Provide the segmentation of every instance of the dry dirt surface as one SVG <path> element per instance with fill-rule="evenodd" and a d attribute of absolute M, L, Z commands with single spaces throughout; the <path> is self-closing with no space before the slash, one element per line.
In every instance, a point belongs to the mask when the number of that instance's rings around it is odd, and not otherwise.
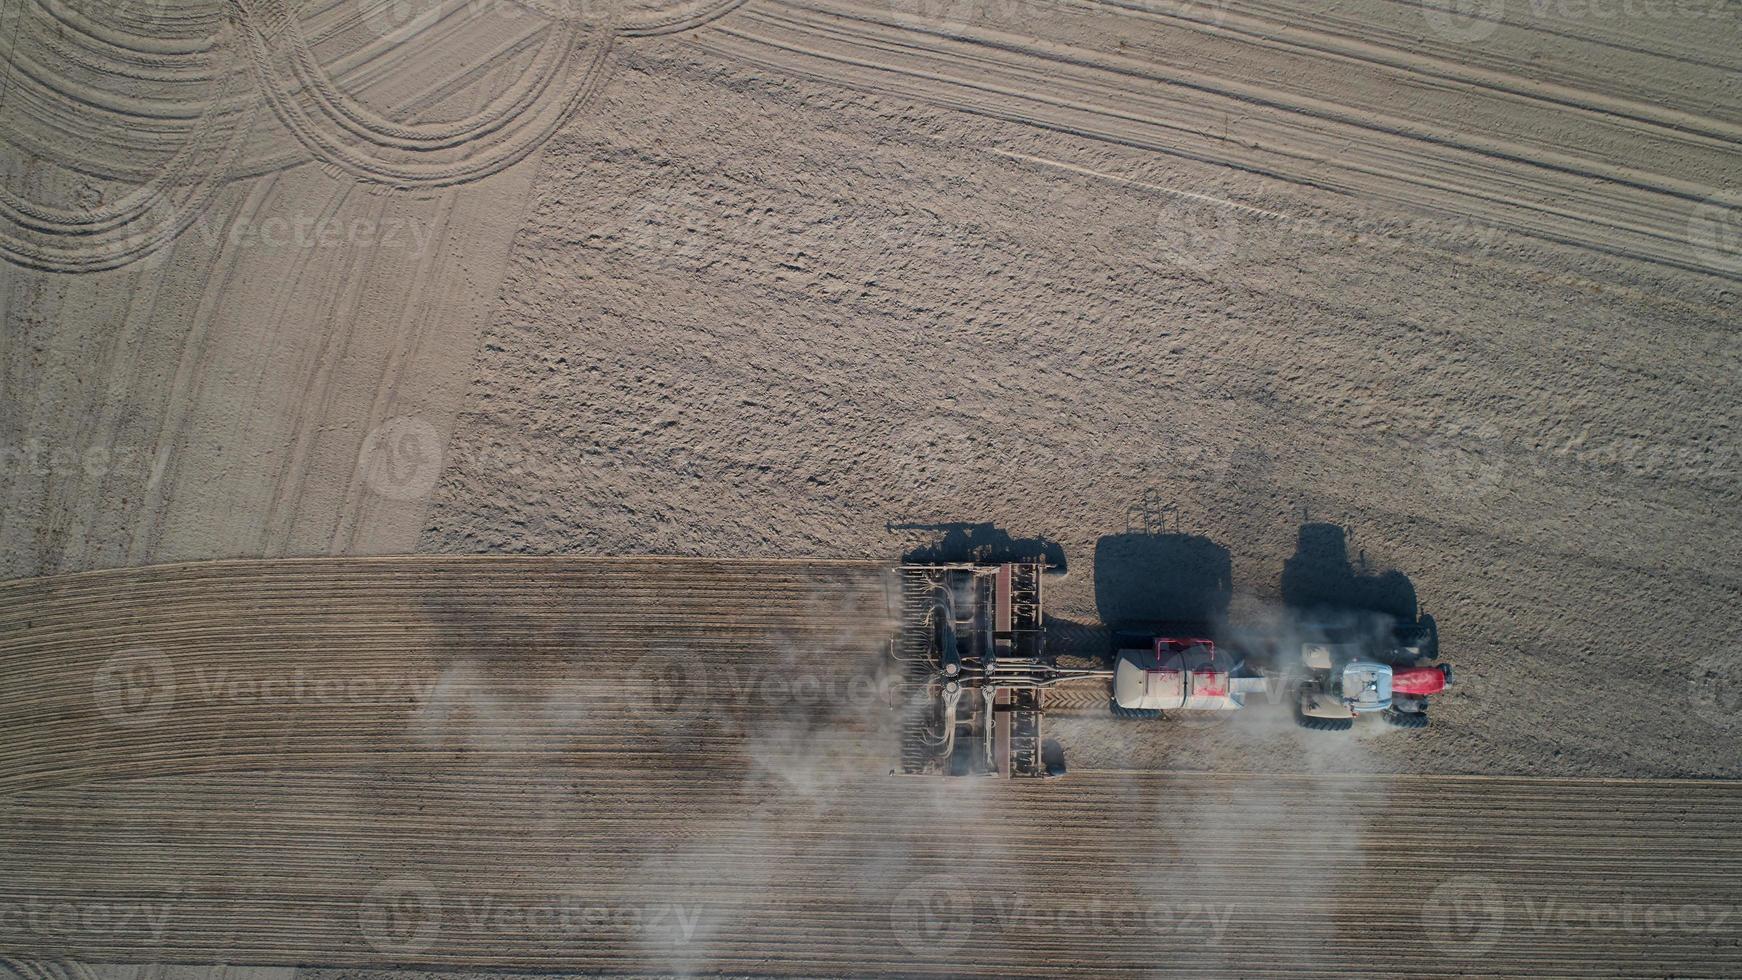
<path fill-rule="evenodd" d="M 0 942 L 23 977 L 136 976 L 107 962 L 247 963 L 255 980 L 283 976 L 277 964 L 320 978 L 390 967 L 670 974 L 1053 976 L 1068 968 L 1089 975 L 1735 975 L 1742 965 L 1735 879 L 1742 870 L 1742 786 L 1724 781 L 1078 771 L 1061 783 L 895 777 L 892 685 L 881 673 L 891 600 L 883 567 L 868 563 L 422 558 L 207 563 L 78 575 L 0 585 L 0 827 Z"/>
<path fill-rule="evenodd" d="M 1098 592 L 1132 568 L 1100 568 L 1101 542 L 1132 527 L 1132 506 L 1147 497 L 1171 508 L 1168 527 L 1224 552 L 1247 620 L 1292 599 L 1282 578 L 1308 524 L 1341 525 L 1349 562 L 1406 574 L 1485 720 L 1442 733 L 1433 751 L 1379 746 L 1385 767 L 1430 771 L 1662 776 L 1742 774 L 1742 729 L 1736 711 L 1742 542 L 1736 454 L 1742 383 L 1736 257 L 1701 236 L 1736 231 L 1738 21 L 1715 21 L 1563 19 L 1514 3 L 1506 19 L 1443 29 L 1419 4 L 1231 5 L 1211 11 L 1123 4 L 951 5 L 945 27 L 917 29 L 909 11 L 811 3 L 751 3 L 703 31 L 633 46 L 598 108 L 552 139 L 440 473 L 420 551 L 889 556 L 928 539 L 890 528 L 913 522 L 990 522 L 1016 539 L 1050 538 L 1074 570 L 1049 610 L 1077 624 L 1105 621 Z M 1078 741 L 1102 761 L 1188 752 L 1270 765 L 1268 737 L 1199 749 L 1138 736 Z"/>
<path fill-rule="evenodd" d="M 1736 777 L 1742 776 L 1742 506 L 1736 455 L 1742 391 L 1742 12 L 1731 0 L 1217 0 L 0 0 L 0 811 L 0 954 L 32 980 L 195 980 L 242 962 L 253 980 L 379 967 L 808 974 L 1117 971 L 1736 975 Z M 888 780 L 874 649 L 888 633 L 881 569 L 913 549 L 935 556 L 1050 554 L 1072 572 L 1048 597 L 1055 650 L 1095 657 L 1122 618 L 1207 611 L 1242 627 L 1275 622 L 1285 607 L 1357 597 L 1394 616 L 1433 615 L 1458 680 L 1424 733 L 1364 727 L 1342 740 L 1307 739 L 1270 703 L 1227 725 L 1114 725 L 1089 699 L 1049 720 L 1077 772 L 1058 786 L 945 786 Z M 689 555 L 686 561 L 462 558 L 471 553 Z M 838 700 L 761 684 L 788 674 L 848 686 Z"/>

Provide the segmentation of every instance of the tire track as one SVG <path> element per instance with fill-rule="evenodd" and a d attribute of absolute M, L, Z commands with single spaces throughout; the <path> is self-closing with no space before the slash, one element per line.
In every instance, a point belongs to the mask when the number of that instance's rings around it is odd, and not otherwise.
<path fill-rule="evenodd" d="M 532 68 L 495 103 L 468 118 L 447 124 L 407 125 L 389 120 L 339 92 L 314 57 L 296 16 L 279 0 L 238 0 L 259 86 L 283 123 L 317 159 L 363 179 L 405 186 L 448 186 L 489 176 L 525 158 L 576 113 L 598 87 L 614 33 L 611 28 L 584 30 L 579 21 L 552 19 Z M 428 158 L 452 150 L 440 160 Z"/>
<path fill-rule="evenodd" d="M 27 116 L 48 121 L 67 138 L 31 141 L 36 151 L 81 171 L 135 176 L 138 164 L 94 158 L 87 149 L 94 140 L 149 154 L 173 140 L 179 145 L 163 162 L 137 173 L 142 185 L 118 201 L 93 208 L 67 208 L 31 201 L 0 185 L 0 255 L 19 265 L 53 272 L 101 271 L 134 262 L 184 233 L 231 176 L 258 175 L 314 158 L 362 179 L 398 186 L 451 186 L 488 177 L 525 158 L 583 108 L 602 82 L 613 38 L 619 33 L 649 36 L 687 30 L 723 15 L 742 1 L 700 3 L 643 13 L 634 24 L 587 26 L 569 17 L 552 19 L 540 33 L 507 40 L 454 77 L 428 85 L 392 116 L 379 114 L 340 90 L 328 68 L 314 59 L 312 43 L 359 27 L 362 10 L 353 10 L 310 35 L 282 0 L 233 0 L 167 25 L 118 11 L 110 24 L 56 0 L 24 0 L 4 12 L 13 43 L 7 61 L 7 94 Z M 457 122 L 425 124 L 400 122 L 405 115 L 442 100 L 519 56 L 534 44 L 533 62 L 518 82 L 481 110 Z M 381 38 L 338 66 L 338 77 L 358 84 L 419 62 L 391 38 Z M 263 97 L 302 148 L 253 160 L 256 114 Z M 468 32 L 467 4 L 458 3 L 443 12 L 442 37 L 452 39 Z M 240 40 L 251 54 L 253 87 L 225 59 L 234 60 Z M 183 97 L 175 91 L 193 85 L 208 90 L 200 100 Z M 141 92 L 112 92 L 116 79 Z"/>
<path fill-rule="evenodd" d="M 1709 185 L 1489 133 L 1465 132 L 1372 109 L 1347 108 L 1270 83 L 1249 82 L 1056 41 L 1014 35 L 975 25 L 928 29 L 894 21 L 888 13 L 860 5 L 782 2 L 757 6 L 695 41 L 711 51 L 824 80 L 1046 129 L 1247 171 L 1298 184 L 1442 214 L 1472 216 L 1514 233 L 1691 271 L 1715 272 L 1692 260 L 1686 236 L 1686 209 L 1711 193 Z M 1721 152 L 1736 148 L 1737 126 L 1697 116 L 1701 131 L 1681 138 Z M 1388 64 L 1408 77 L 1444 75 L 1438 63 L 1392 49 Z M 1583 115 L 1638 129 L 1640 123 L 1592 100 Z M 1652 135 L 1691 120 L 1666 112 L 1647 126 Z M 1230 115 L 1243 120 L 1239 141 L 1216 138 Z"/>
<path fill-rule="evenodd" d="M 403 405 L 407 395 L 414 394 L 402 383 L 424 340 L 424 325 L 432 322 L 444 293 L 438 290 L 427 290 L 406 307 L 395 325 L 395 337 L 382 369 L 375 396 L 364 419 L 370 432 L 377 430 Z M 331 554 L 353 554 L 363 552 L 359 529 L 365 522 L 365 509 L 372 502 L 364 481 L 363 468 L 355 467 L 342 493 L 343 504 L 333 528 Z M 442 194 L 431 236 L 433 241 L 447 241 L 458 200 L 451 189 Z M 418 260 L 414 275 L 417 282 L 436 282 L 434 272 L 445 249 L 430 248 Z"/>
<path fill-rule="evenodd" d="M 49 271 L 86 272 L 118 268 L 154 251 L 184 232 L 208 206 L 234 165 L 254 124 L 254 113 L 234 110 L 235 93 L 246 84 L 238 71 L 230 71 L 185 140 L 151 180 L 111 204 L 71 209 L 34 202 L 0 183 L 0 255 L 21 266 Z M 234 39 L 214 41 L 215 46 L 235 51 Z M 9 78 L 15 77 L 18 61 L 9 61 Z"/>
<path fill-rule="evenodd" d="M 205 375 L 205 356 L 222 298 L 222 290 L 210 286 L 230 283 L 243 259 L 242 250 L 233 248 L 219 251 L 213 266 L 216 273 L 202 292 L 182 341 L 170 387 L 155 404 L 158 410 L 151 415 L 156 430 L 149 443 L 156 458 L 144 484 L 130 500 L 137 515 L 151 520 L 129 537 L 126 559 L 129 563 L 149 560 L 160 546 L 165 528 L 162 516 L 168 504 L 171 489 L 179 482 L 182 456 L 177 450 L 184 446 L 194 424 Z M 260 212 L 269 196 L 277 189 L 276 181 L 255 181 L 232 221 L 247 221 Z"/>
<path fill-rule="evenodd" d="M 1367 64 L 1394 70 L 1398 79 L 1435 78 L 1484 94 L 1572 110 L 1598 120 L 1616 116 L 1645 127 L 1669 141 L 1696 141 L 1733 151 L 1742 140 L 1742 126 L 1720 119 L 1596 91 L 1578 85 L 1573 78 L 1544 81 L 1544 65 L 1534 65 L 1528 74 L 1511 65 L 1489 68 L 1439 55 L 1412 51 L 1407 37 L 1373 30 L 1370 24 L 1336 22 L 1344 31 L 1324 30 L 1323 23 L 1289 17 L 1297 11 L 1260 4 L 1251 5 L 1269 15 L 1255 15 L 1233 10 L 1225 11 L 1219 21 L 1194 20 L 1172 11 L 1148 9 L 1126 0 L 1083 0 L 1093 6 L 1116 10 L 1136 19 L 1188 23 L 1198 33 L 1236 37 L 1253 46 Z M 1365 25 L 1365 37 L 1356 31 Z M 1722 71 L 1723 65 L 1705 65 Z"/>
<path fill-rule="evenodd" d="M 650 11 L 638 16 L 627 16 L 619 26 L 619 32 L 625 37 L 643 37 L 660 36 L 688 31 L 711 23 L 742 7 L 748 0 L 690 0 L 667 11 Z"/>
<path fill-rule="evenodd" d="M 304 396 L 289 427 L 289 444 L 273 483 L 273 498 L 266 512 L 260 552 L 269 557 L 282 556 L 288 549 L 312 469 L 311 458 L 334 401 L 337 378 L 355 336 L 349 326 L 356 321 L 366 284 L 372 281 L 376 264 L 384 261 L 381 249 L 366 249 L 353 256 L 351 269 L 331 285 L 337 287 L 323 311 L 321 341 L 313 353 L 302 388 Z M 368 220 L 378 227 L 392 202 L 382 195 L 368 202 Z"/>

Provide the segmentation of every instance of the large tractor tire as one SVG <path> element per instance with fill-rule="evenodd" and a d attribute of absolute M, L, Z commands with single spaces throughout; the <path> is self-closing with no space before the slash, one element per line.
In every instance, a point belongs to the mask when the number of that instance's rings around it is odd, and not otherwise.
<path fill-rule="evenodd" d="M 1414 729 L 1426 728 L 1429 724 L 1429 717 L 1426 713 L 1418 712 L 1405 712 L 1392 709 L 1384 712 L 1383 716 L 1388 723 L 1401 728 Z"/>
<path fill-rule="evenodd" d="M 1115 701 L 1110 701 L 1111 712 L 1117 718 L 1137 720 L 1147 720 L 1160 718 L 1162 713 L 1159 709 L 1146 709 L 1124 708 Z"/>
<path fill-rule="evenodd" d="M 1353 718 L 1325 718 L 1308 715 L 1301 706 L 1315 686 L 1312 681 L 1303 681 L 1297 688 L 1294 712 L 1298 727 L 1319 731 L 1347 731 L 1353 728 Z"/>
<path fill-rule="evenodd" d="M 1353 728 L 1353 718 L 1333 719 L 1310 716 L 1297 711 L 1296 716 L 1297 724 L 1301 727 L 1311 730 L 1320 731 L 1347 731 Z"/>

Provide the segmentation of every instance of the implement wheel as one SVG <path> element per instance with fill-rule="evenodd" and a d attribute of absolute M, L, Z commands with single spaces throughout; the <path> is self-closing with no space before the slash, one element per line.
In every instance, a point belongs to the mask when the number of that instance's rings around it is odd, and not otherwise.
<path fill-rule="evenodd" d="M 1146 709 L 1124 708 L 1115 701 L 1110 701 L 1111 713 L 1118 718 L 1136 720 L 1160 719 L 1162 712 L 1158 709 Z"/>

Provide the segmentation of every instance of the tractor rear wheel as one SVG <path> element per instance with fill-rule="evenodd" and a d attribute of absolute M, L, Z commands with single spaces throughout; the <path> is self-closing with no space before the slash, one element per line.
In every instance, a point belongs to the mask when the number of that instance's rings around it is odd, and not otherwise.
<path fill-rule="evenodd" d="M 1146 709 L 1126 708 L 1121 706 L 1115 701 L 1110 701 L 1111 712 L 1115 717 L 1135 720 L 1156 719 L 1161 717 L 1161 711 L 1157 709 Z"/>
<path fill-rule="evenodd" d="M 1303 680 L 1296 689 L 1295 718 L 1298 726 L 1311 730 L 1322 731 L 1347 731 L 1353 728 L 1353 718 L 1324 718 L 1307 714 L 1303 707 L 1316 688 L 1315 682 Z"/>

